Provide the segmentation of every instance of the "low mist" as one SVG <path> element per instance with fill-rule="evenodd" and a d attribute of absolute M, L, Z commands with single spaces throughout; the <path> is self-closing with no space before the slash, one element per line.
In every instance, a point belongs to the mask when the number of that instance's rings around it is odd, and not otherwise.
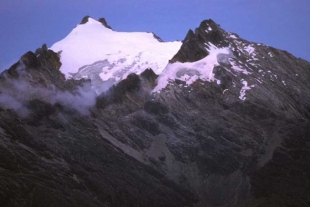
<path fill-rule="evenodd" d="M 28 115 L 30 110 L 25 106 L 27 102 L 36 99 L 52 104 L 52 105 L 58 103 L 74 109 L 80 113 L 84 115 L 89 115 L 90 111 L 88 110 L 95 105 L 96 101 L 96 94 L 91 88 L 91 83 L 86 83 L 81 86 L 77 87 L 74 91 L 62 91 L 58 89 L 52 84 L 46 87 L 41 86 L 37 84 L 30 83 L 27 78 L 22 78 L 26 76 L 22 75 L 21 74 L 20 78 L 14 79 L 6 77 L 0 82 L 0 107 L 4 109 L 11 109 L 17 112 L 20 116 L 24 117 Z M 19 73 L 25 72 L 22 67 L 24 66 L 20 66 L 15 70 Z"/>

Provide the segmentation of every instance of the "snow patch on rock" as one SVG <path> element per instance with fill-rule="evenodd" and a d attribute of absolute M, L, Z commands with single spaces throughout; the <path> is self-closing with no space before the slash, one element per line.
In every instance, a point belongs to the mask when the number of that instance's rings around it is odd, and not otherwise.
<path fill-rule="evenodd" d="M 162 72 L 158 78 L 158 82 L 156 87 L 154 88 L 153 92 L 159 91 L 166 87 L 170 82 L 176 80 L 176 79 L 184 81 L 188 86 L 194 82 L 198 79 L 209 81 L 215 81 L 220 85 L 220 81 L 215 79 L 214 76 L 213 70 L 215 66 L 219 65 L 218 58 L 219 54 L 224 54 L 228 55 L 232 52 L 227 47 L 223 48 L 218 48 L 211 43 L 209 43 L 207 48 L 209 55 L 202 59 L 195 62 L 188 63 L 190 62 L 183 63 L 177 62 L 168 64 L 164 71 Z"/>
<path fill-rule="evenodd" d="M 242 89 L 241 87 L 239 98 L 244 101 L 245 100 L 246 100 L 245 94 L 246 96 L 246 91 L 249 90 L 254 87 L 254 85 L 248 86 L 248 82 L 243 79 L 241 81 L 243 85 Z"/>

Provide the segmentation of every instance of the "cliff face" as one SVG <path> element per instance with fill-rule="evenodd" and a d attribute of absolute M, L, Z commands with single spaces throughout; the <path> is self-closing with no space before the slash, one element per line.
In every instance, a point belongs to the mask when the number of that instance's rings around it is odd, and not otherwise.
<path fill-rule="evenodd" d="M 189 84 L 182 78 L 172 80 L 161 90 L 153 91 L 162 78 L 149 69 L 139 75 L 132 74 L 106 92 L 98 96 L 92 92 L 89 80 L 66 80 L 59 70 L 60 64 L 59 55 L 43 47 L 35 53 L 28 52 L 14 65 L 1 75 L 0 114 L 0 205 L 5 206 L 92 206 L 208 206 L 212 207 L 245 206 L 279 206 L 289 205 L 300 206 L 309 205 L 309 185 L 310 159 L 308 147 L 310 142 L 310 81 L 310 63 L 294 57 L 289 53 L 264 45 L 249 42 L 223 30 L 211 20 L 205 20 L 194 32 L 190 31 L 186 37 L 181 48 L 171 61 L 170 69 L 181 62 L 194 64 L 211 55 L 214 48 L 228 48 L 230 52 L 217 54 L 212 79 L 208 80 L 200 78 Z M 200 75 L 192 70 L 183 72 L 188 76 Z"/>

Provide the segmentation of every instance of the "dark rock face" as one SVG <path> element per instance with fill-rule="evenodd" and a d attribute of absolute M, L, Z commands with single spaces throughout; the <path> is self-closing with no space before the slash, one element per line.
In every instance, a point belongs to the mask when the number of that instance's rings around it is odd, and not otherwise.
<path fill-rule="evenodd" d="M 102 23 L 105 27 L 111 29 L 112 31 L 112 28 L 110 27 L 105 19 L 106 18 L 99 18 L 99 20 L 98 21 Z"/>
<path fill-rule="evenodd" d="M 227 46 L 227 43 L 225 42 L 224 35 L 226 32 L 219 27 L 213 20 L 209 19 L 202 22 L 199 27 L 195 29 L 195 32 L 189 30 L 178 53 L 172 58 L 170 62 L 172 63 L 177 61 L 182 62 L 193 62 L 199 60 L 203 58 L 209 54 L 204 43 L 211 42 L 216 46 Z"/>
<path fill-rule="evenodd" d="M 309 132 L 310 134 L 309 122 L 300 121 L 296 121 L 293 123 L 287 123 L 283 128 L 281 132 L 283 134 L 283 138 L 282 146 L 278 148 L 274 151 L 272 159 L 263 167 L 254 172 L 252 176 L 253 194 L 254 196 L 267 198 L 269 199 L 259 206 L 274 206 L 278 205 L 287 206 L 298 206 L 309 205 L 309 200 L 307 195 L 310 193 L 308 180 L 310 167 L 308 163 L 309 152 L 308 148 L 309 144 Z"/>
<path fill-rule="evenodd" d="M 88 22 L 88 18 L 91 18 L 89 17 L 91 16 L 87 15 L 84 17 L 83 18 L 80 23 L 80 24 L 84 24 Z"/>
<path fill-rule="evenodd" d="M 160 37 L 153 33 L 152 33 L 155 39 L 156 39 L 160 42 L 164 42 Z"/>
<path fill-rule="evenodd" d="M 19 206 L 44 205 L 48 204 L 52 206 L 124 206 L 155 206 L 159 205 L 170 206 L 182 206 L 191 200 L 190 196 L 176 185 L 154 170 L 127 156 L 100 137 L 98 133 L 93 133 L 98 130 L 92 125 L 91 121 L 79 116 L 73 117 L 67 113 L 63 118 L 71 118 L 70 123 L 65 124 L 57 119 L 60 111 L 56 111 L 51 114 L 46 114 L 46 121 L 52 122 L 55 126 L 48 126 L 41 120 L 35 120 L 43 124 L 39 126 L 32 127 L 23 121 L 17 125 L 16 121 L 10 119 L 15 115 L 8 112 L 1 114 L 2 119 L 0 124 L 3 131 L 0 139 L 7 144 L 1 146 L 1 182 L 2 186 L 0 196 L 1 206 Z M 88 138 L 98 140 L 89 142 Z M 89 129 L 84 131 L 85 127 Z"/>
<path fill-rule="evenodd" d="M 88 95 L 91 91 L 87 87 L 88 80 L 66 80 L 59 70 L 59 55 L 43 46 L 34 53 L 28 52 L 20 60 L 0 76 L 0 185 L 0 206 L 9 206 L 115 206 L 185 206 L 218 207 L 243 206 L 310 206 L 309 196 L 310 162 L 309 148 L 310 118 L 310 63 L 304 60 L 295 58 L 289 53 L 263 45 L 249 42 L 223 30 L 211 20 L 202 22 L 199 28 L 193 32 L 189 32 L 180 50 L 172 60 L 182 62 L 193 62 L 207 56 L 211 47 L 229 47 L 230 54 L 218 54 L 218 64 L 213 68 L 214 76 L 219 82 L 199 80 L 188 86 L 182 80 L 176 80 L 158 93 L 150 93 L 156 85 L 157 75 L 149 68 L 139 75 L 132 74 L 105 93 L 98 96 L 92 104 L 84 104 L 89 113 L 82 113 L 76 102 L 91 100 Z M 73 101 L 65 103 L 59 95 L 70 97 Z M 58 97 L 53 102 L 46 95 Z M 16 107 L 11 106 L 12 100 L 17 101 Z M 20 116 L 21 107 L 27 113 Z M 27 91 L 20 86 L 31 86 Z M 20 92 L 27 97 L 19 97 Z M 84 94 L 80 100 L 72 97 L 79 97 Z"/>

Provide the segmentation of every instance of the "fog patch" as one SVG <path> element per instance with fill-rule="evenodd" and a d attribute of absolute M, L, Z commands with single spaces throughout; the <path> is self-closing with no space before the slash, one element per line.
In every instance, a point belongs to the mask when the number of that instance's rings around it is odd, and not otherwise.
<path fill-rule="evenodd" d="M 0 107 L 2 107 L 4 109 L 12 109 L 18 113 L 21 117 L 25 117 L 28 116 L 29 112 L 29 111 L 22 103 L 18 101 L 15 97 L 8 94 L 3 93 L 1 94 L 0 95 Z"/>
<path fill-rule="evenodd" d="M 4 109 L 11 109 L 17 112 L 20 116 L 24 117 L 28 115 L 29 111 L 26 106 L 27 102 L 32 101 L 30 100 L 38 99 L 48 103 L 53 104 L 59 103 L 60 104 L 76 110 L 80 113 L 84 115 L 89 115 L 90 113 L 89 109 L 95 105 L 96 101 L 96 94 L 91 88 L 91 84 L 88 82 L 78 87 L 72 91 L 62 91 L 58 89 L 53 85 L 49 85 L 48 87 L 44 87 L 33 83 L 28 82 L 23 66 L 19 66 L 16 70 L 19 74 L 19 78 L 15 79 L 10 78 L 3 76 L 4 78 L 0 83 L 0 107 Z"/>
<path fill-rule="evenodd" d="M 49 98 L 49 102 L 54 104 L 55 103 L 59 103 L 70 107 L 75 109 L 84 115 L 89 115 L 89 109 L 95 105 L 96 103 L 96 94 L 91 88 L 90 83 L 87 83 L 82 86 L 77 88 L 79 89 L 73 93 L 68 91 L 60 92 L 56 92 L 52 98 Z"/>

